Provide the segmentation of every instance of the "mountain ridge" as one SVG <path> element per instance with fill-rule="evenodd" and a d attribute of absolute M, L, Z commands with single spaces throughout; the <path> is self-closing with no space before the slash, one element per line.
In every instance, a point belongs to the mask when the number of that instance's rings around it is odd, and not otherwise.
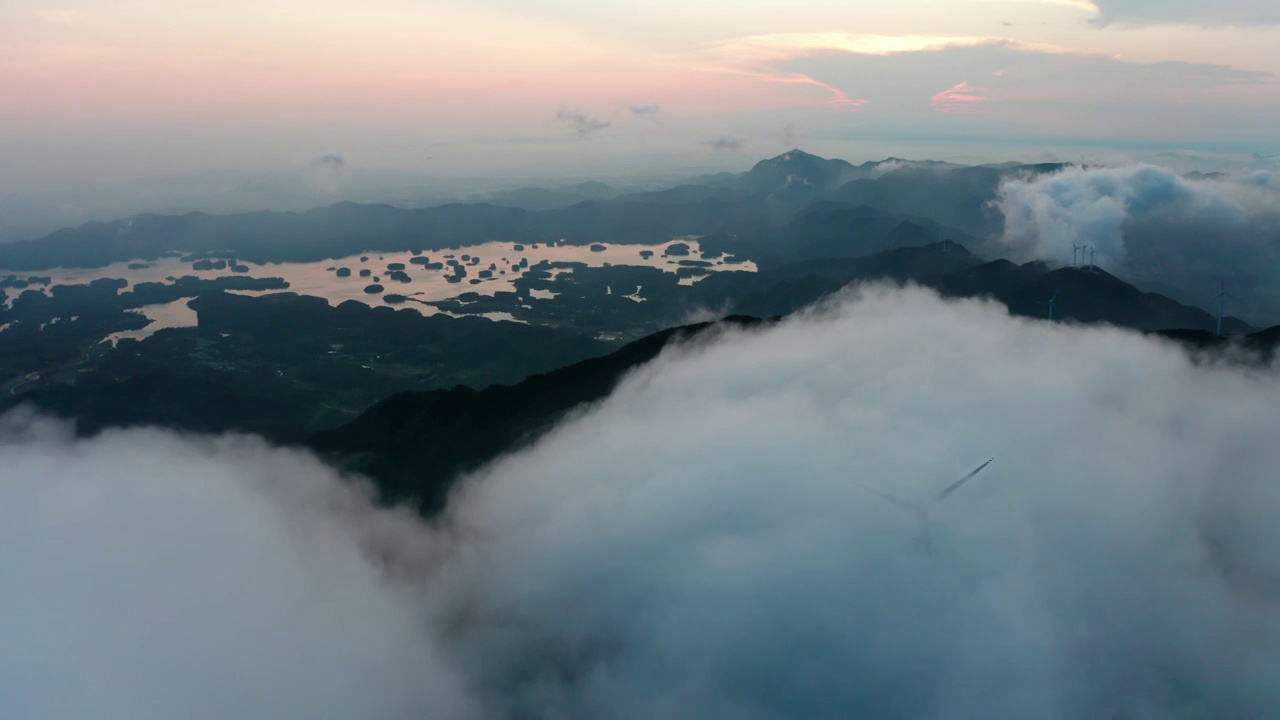
<path fill-rule="evenodd" d="M 500 456 L 530 444 L 568 414 L 605 398 L 628 374 L 657 357 L 673 343 L 703 338 L 709 333 L 726 329 L 753 329 L 779 321 L 779 317 L 726 316 L 723 320 L 672 328 L 637 340 L 610 354 L 532 376 L 514 385 L 493 386 L 480 390 L 459 386 L 444 390 L 396 393 L 371 407 L 348 424 L 310 436 L 304 443 L 341 469 L 371 477 L 385 502 L 408 502 L 428 516 L 441 510 L 459 478 Z M 1189 351 L 1226 353 L 1231 348 L 1240 348 L 1270 361 L 1280 343 L 1280 326 L 1231 340 L 1205 335 L 1204 331 L 1167 331 L 1154 334 L 1185 346 Z"/>

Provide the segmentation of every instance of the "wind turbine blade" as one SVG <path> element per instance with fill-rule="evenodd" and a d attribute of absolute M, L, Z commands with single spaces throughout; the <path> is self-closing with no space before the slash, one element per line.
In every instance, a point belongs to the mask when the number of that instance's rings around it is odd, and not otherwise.
<path fill-rule="evenodd" d="M 956 492 L 963 486 L 994 462 L 994 457 L 984 463 L 968 474 L 945 489 L 936 496 L 935 500 L 940 501 L 945 499 Z"/>
<path fill-rule="evenodd" d="M 920 513 L 924 512 L 923 507 L 916 503 L 860 483 L 854 483 L 860 488 L 874 495 L 904 508 Z"/>

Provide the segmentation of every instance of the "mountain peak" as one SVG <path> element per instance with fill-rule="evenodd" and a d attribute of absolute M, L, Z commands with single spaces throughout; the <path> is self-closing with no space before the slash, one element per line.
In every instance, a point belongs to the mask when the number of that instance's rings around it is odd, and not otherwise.
<path fill-rule="evenodd" d="M 794 148 L 777 156 L 758 162 L 756 168 L 765 165 L 773 165 L 793 163 L 827 163 L 832 162 L 843 163 L 843 161 L 837 160 L 830 160 L 801 150 L 797 148 Z"/>
<path fill-rule="evenodd" d="M 854 171 L 853 166 L 843 160 L 823 158 L 797 149 L 793 149 L 778 156 L 758 162 L 743 178 L 744 186 L 754 191 L 772 193 L 802 187 L 817 191 L 825 191 L 836 187 Z"/>

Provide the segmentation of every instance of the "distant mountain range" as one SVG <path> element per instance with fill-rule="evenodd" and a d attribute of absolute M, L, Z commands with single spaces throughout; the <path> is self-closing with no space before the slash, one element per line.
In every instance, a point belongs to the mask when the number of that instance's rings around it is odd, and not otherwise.
<path fill-rule="evenodd" d="M 691 313 L 725 315 L 734 327 L 770 323 L 866 280 L 919 284 L 954 298 L 989 298 L 1021 317 L 1085 323 L 1102 323 L 1161 335 L 1197 351 L 1241 350 L 1229 357 L 1271 359 L 1280 340 L 1280 326 L 1259 332 L 1235 317 L 1225 317 L 1220 338 L 1215 315 L 1095 267 L 1063 267 L 1002 259 L 1003 218 L 991 203 L 1005 180 L 1060 171 L 1061 165 L 964 166 L 894 159 L 857 165 L 794 151 L 758 163 L 745 173 L 711 175 L 657 191 L 622 193 L 601 183 L 503 191 L 481 204 L 451 204 L 414 210 L 344 202 L 299 213 L 149 215 L 61 230 L 38 240 L 0 246 L 0 267 L 15 270 L 97 266 L 179 253 L 189 261 L 214 256 L 259 263 L 318 260 L 369 251 L 432 250 L 484 242 L 667 243 L 682 235 L 700 235 L 702 260 L 671 259 L 668 269 L 627 265 L 543 264 L 527 268 L 504 290 L 422 301 L 459 316 L 505 313 L 527 325 L 348 302 L 332 308 L 325 300 L 288 293 L 245 296 L 230 291 L 282 289 L 280 279 L 239 277 L 140 284 L 121 294 L 122 281 L 56 285 L 47 296 L 19 277 L 0 280 L 0 410 L 27 402 L 76 420 L 81 433 L 124 425 L 155 425 L 199 432 L 250 431 L 279 443 L 308 445 L 342 467 L 370 475 L 387 499 L 415 501 L 428 513 L 440 508 L 457 477 L 536 437 L 573 409 L 605 397 L 626 373 L 650 360 L 671 341 L 713 331 L 715 324 L 686 324 Z M 144 305 L 187 299 L 199 326 L 162 330 L 145 339 L 102 343 L 103 334 L 139 328 L 146 320 L 133 312 Z M 733 270 L 744 257 L 757 263 L 756 273 Z"/>
<path fill-rule="evenodd" d="M 492 193 L 484 203 L 454 203 L 417 209 L 345 202 L 296 213 L 262 212 L 227 215 L 148 215 L 63 229 L 37 240 L 0 245 L 0 268 L 32 273 L 55 267 L 100 267 L 114 262 L 153 259 L 170 252 L 191 258 L 230 257 L 249 263 L 317 261 L 371 251 L 431 251 L 492 241 L 657 244 L 682 236 L 698 236 L 707 251 L 751 259 L 762 269 L 815 259 L 853 259 L 893 249 L 951 241 L 991 260 L 1004 256 L 1004 218 L 996 202 L 1004 182 L 1060 171 L 1069 166 L 1057 163 L 972 166 L 894 158 L 858 165 L 794 150 L 759 162 L 748 171 L 702 176 L 665 189 L 623 193 L 604 183 L 590 182 L 547 188 L 529 187 Z M 1211 253 L 1161 252 L 1163 245 L 1144 235 L 1144 246 L 1133 251 L 1135 265 L 1119 270 L 1147 289 L 1187 302 L 1206 303 L 1214 294 L 1207 291 L 1222 268 Z M 1255 272 L 1235 272 L 1252 316 L 1264 320 L 1280 312 L 1280 294 L 1265 262 L 1252 262 Z M 1267 245 L 1266 237 L 1248 237 L 1238 247 L 1259 248 Z"/>
<path fill-rule="evenodd" d="M 56 267 L 98 267 L 118 261 L 147 260 L 175 252 L 195 257 L 232 256 L 253 263 L 324 260 L 366 251 L 435 250 L 502 239 L 524 242 L 613 243 L 661 243 L 681 235 L 714 235 L 726 251 L 742 255 L 759 253 L 766 262 L 782 262 L 830 253 L 847 258 L 910 242 L 961 241 L 978 250 L 998 223 L 986 207 L 1002 177 L 1050 169 L 1044 166 L 977 168 L 893 159 L 856 166 L 795 150 L 759 163 L 746 173 L 713 176 L 660 191 L 620 194 L 600 182 L 553 188 L 525 188 L 497 193 L 487 203 L 457 203 L 413 210 L 373 204 L 340 203 L 299 213 L 261 212 L 230 215 L 146 215 L 64 229 L 35 240 L 0 245 L 0 268 L 31 272 Z M 906 220 L 926 229 L 913 238 L 881 237 Z M 859 235 L 848 248 L 836 241 L 847 218 L 849 232 Z M 816 230 L 824 237 L 814 240 L 809 233 Z M 862 236 L 873 226 L 875 237 Z"/>
<path fill-rule="evenodd" d="M 823 192 L 830 191 L 855 180 L 873 179 L 900 169 L 956 169 L 964 166 L 938 161 L 912 161 L 894 157 L 855 165 L 841 159 L 827 159 L 794 149 L 776 157 L 760 161 L 745 173 L 723 173 L 695 178 L 689 184 L 733 189 L 759 193 L 777 193 L 804 187 Z M 1018 168 L 1017 164 L 1008 166 L 1010 170 Z"/>
<path fill-rule="evenodd" d="M 534 211 L 551 210 L 563 208 L 585 201 L 598 201 L 607 200 L 617 196 L 619 192 L 605 183 L 590 181 L 581 183 L 552 188 L 530 187 L 499 191 L 489 194 L 486 202 L 495 205 Z"/>

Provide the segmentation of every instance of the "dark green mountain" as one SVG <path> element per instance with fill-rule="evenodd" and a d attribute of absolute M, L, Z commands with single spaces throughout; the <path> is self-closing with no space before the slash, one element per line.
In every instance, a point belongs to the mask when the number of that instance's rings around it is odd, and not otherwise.
<path fill-rule="evenodd" d="M 666 330 L 629 344 L 613 353 L 534 376 L 514 385 L 499 385 L 477 390 L 463 386 L 438 391 L 399 393 L 380 402 L 348 424 L 313 436 L 306 443 L 343 468 L 372 476 L 386 499 L 414 502 L 429 514 L 441 508 L 457 476 L 536 438 L 573 408 L 605 398 L 627 373 L 657 356 L 669 343 L 704 333 L 714 325 L 706 323 Z M 761 322 L 755 319 L 730 317 L 721 322 L 737 326 L 752 326 Z"/>
<path fill-rule="evenodd" d="M 619 195 L 616 190 L 604 183 L 590 181 L 573 185 L 552 188 L 526 187 L 493 193 L 487 201 L 494 205 L 537 211 L 560 209 L 588 200 L 607 200 Z"/>
<path fill-rule="evenodd" d="M 1054 318 L 1085 323 L 1103 323 L 1143 331 L 1179 329 L 1202 331 L 1216 330 L 1217 318 L 1202 309 L 1182 304 L 1160 294 L 1146 293 L 1098 268 L 1066 268 L 1050 270 L 1042 263 L 1031 263 L 1020 266 L 1005 260 L 997 260 L 955 275 L 935 278 L 929 283 L 945 295 L 965 297 L 989 296 L 1007 305 L 1013 314 L 1034 317 L 1048 317 L 1048 301 L 1056 297 Z M 1252 330 L 1248 324 L 1229 316 L 1224 321 L 1224 331 L 1230 334 L 1248 333 Z"/>
<path fill-rule="evenodd" d="M 461 476 L 498 457 L 532 442 L 575 408 L 604 399 L 627 373 L 652 360 L 668 345 L 713 330 L 715 324 L 698 324 L 660 332 L 632 343 L 611 354 L 538 375 L 511 386 L 495 386 L 480 390 L 463 387 L 427 392 L 400 393 L 385 399 L 346 425 L 313 435 L 306 443 L 343 469 L 371 476 L 387 501 L 413 503 L 429 516 L 443 507 L 449 492 Z M 1160 334 L 1198 349 L 1222 349 L 1226 344 L 1270 357 L 1280 343 L 1280 326 L 1229 341 L 1202 331 L 1169 331 Z M 737 327 L 752 327 L 763 321 L 748 317 L 734 316 L 721 321 Z"/>
<path fill-rule="evenodd" d="M 961 231 L 946 227 L 930 219 L 880 210 L 870 206 L 825 200 L 809 205 L 779 225 L 744 227 L 733 233 L 719 233 L 703 237 L 701 243 L 704 251 L 721 252 L 753 260 L 762 268 L 804 260 L 830 258 L 856 258 L 898 248 L 921 246 L 948 240 L 972 247 L 978 244 L 978 240 Z"/>

